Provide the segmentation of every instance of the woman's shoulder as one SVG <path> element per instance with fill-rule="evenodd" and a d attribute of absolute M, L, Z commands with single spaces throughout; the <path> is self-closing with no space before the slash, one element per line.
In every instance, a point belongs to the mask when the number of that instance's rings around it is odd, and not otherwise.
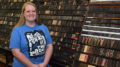
<path fill-rule="evenodd" d="M 13 29 L 14 30 L 21 30 L 23 26 L 23 25 L 19 26 L 18 26 Z"/>
<path fill-rule="evenodd" d="M 49 29 L 48 29 L 47 25 L 43 24 L 41 26 L 42 29 L 48 33 L 49 33 Z"/>
<path fill-rule="evenodd" d="M 48 27 L 44 24 L 41 24 L 40 27 L 42 27 L 46 28 Z"/>

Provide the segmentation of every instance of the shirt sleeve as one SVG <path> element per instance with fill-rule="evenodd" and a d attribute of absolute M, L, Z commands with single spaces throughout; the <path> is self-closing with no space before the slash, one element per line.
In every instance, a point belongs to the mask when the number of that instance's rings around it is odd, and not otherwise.
<path fill-rule="evenodd" d="M 45 27 L 46 34 L 47 38 L 46 36 L 47 44 L 47 45 L 50 44 L 52 44 L 52 39 L 49 31 L 47 27 L 47 26 L 44 25 Z"/>
<path fill-rule="evenodd" d="M 12 32 L 10 40 L 10 43 L 9 47 L 10 49 L 15 48 L 20 48 L 20 34 L 17 28 L 15 28 Z"/>

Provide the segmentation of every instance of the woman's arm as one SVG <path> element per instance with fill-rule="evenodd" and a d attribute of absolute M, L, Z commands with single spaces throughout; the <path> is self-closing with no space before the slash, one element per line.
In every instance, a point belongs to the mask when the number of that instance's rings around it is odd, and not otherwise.
<path fill-rule="evenodd" d="M 53 52 L 53 45 L 52 44 L 48 44 L 46 50 L 45 58 L 43 63 L 39 64 L 39 67 L 46 67 L 48 64 Z"/>
<path fill-rule="evenodd" d="M 14 49 L 16 48 L 12 49 L 13 56 L 15 57 L 22 63 L 28 67 L 38 67 L 38 65 L 34 64 L 25 56 L 23 55 L 25 54 L 21 53 L 20 49 Z"/>

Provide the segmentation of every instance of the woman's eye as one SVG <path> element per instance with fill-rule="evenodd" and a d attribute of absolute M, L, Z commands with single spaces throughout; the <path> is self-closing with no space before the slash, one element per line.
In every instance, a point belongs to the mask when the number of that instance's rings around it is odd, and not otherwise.
<path fill-rule="evenodd" d="M 25 12 L 29 12 L 31 11 L 27 11 Z"/>
<path fill-rule="evenodd" d="M 35 11 L 26 11 L 27 13 L 32 12 L 37 12 Z"/>
<path fill-rule="evenodd" d="M 35 12 L 37 11 L 33 11 L 31 12 Z"/>

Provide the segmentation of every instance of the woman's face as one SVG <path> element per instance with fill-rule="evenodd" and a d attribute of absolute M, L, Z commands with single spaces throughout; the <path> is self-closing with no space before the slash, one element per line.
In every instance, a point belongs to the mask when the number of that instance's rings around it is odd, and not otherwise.
<path fill-rule="evenodd" d="M 31 5 L 27 5 L 25 8 L 24 15 L 26 23 L 27 22 L 35 22 L 36 18 L 36 11 L 35 7 Z"/>

